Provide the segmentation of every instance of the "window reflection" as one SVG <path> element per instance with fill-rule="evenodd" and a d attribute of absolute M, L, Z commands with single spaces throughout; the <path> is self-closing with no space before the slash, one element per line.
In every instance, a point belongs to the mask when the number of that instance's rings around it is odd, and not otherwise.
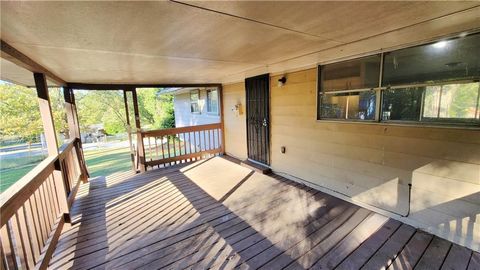
<path fill-rule="evenodd" d="M 348 90 L 372 88 L 379 86 L 379 79 L 380 63 L 381 55 L 376 55 L 367 57 L 333 64 L 323 66 L 321 69 L 322 85 L 323 92 L 328 92 L 338 90 Z"/>
<path fill-rule="evenodd" d="M 386 90 L 383 92 L 382 113 L 382 120 L 395 120 L 418 121 L 419 119 L 421 108 L 421 102 L 424 89 L 421 87 L 411 87 L 413 88 L 391 89 Z"/>
<path fill-rule="evenodd" d="M 376 95 L 375 91 L 365 91 L 363 92 L 356 92 L 332 94 L 327 94 L 322 97 L 322 103 L 321 118 L 342 119 L 371 120 L 375 120 L 375 113 Z"/>
<path fill-rule="evenodd" d="M 462 84 L 452 84 L 429 86 L 394 89 L 388 89 L 383 91 L 382 114 L 382 120 L 389 120 L 425 121 L 456 120 L 478 120 L 479 83 L 464 83 Z"/>
<path fill-rule="evenodd" d="M 443 40 L 435 43 L 384 53 L 383 86 L 406 85 L 434 82 L 474 79 L 480 77 L 480 35 L 472 35 L 467 37 L 450 40 Z"/>

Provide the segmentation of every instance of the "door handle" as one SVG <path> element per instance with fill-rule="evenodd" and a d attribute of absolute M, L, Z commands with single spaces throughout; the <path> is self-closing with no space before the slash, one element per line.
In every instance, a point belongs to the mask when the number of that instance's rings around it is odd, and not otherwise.
<path fill-rule="evenodd" d="M 262 126 L 263 125 L 265 127 L 267 127 L 267 121 L 265 117 L 263 120 Z"/>

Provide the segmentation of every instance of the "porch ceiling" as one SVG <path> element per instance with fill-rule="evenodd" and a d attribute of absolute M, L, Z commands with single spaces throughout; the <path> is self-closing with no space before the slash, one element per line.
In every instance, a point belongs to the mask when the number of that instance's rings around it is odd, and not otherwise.
<path fill-rule="evenodd" d="M 151 2 L 1 2 L 1 38 L 21 52 L 67 82 L 94 83 L 201 83 L 238 81 L 248 76 L 266 72 L 280 72 L 313 65 L 334 59 L 425 40 L 452 33 L 480 29 L 480 4 L 476 2 L 252 2 L 185 2 L 162 1 Z M 32 85 L 32 76 L 27 72 L 21 72 L 12 65 L 2 61 L 2 78 L 27 85 Z"/>

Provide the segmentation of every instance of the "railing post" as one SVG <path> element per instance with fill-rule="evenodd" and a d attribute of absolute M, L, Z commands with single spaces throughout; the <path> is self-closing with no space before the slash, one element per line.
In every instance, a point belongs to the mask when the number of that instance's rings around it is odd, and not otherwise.
<path fill-rule="evenodd" d="M 83 183 L 89 182 L 88 181 L 89 176 L 87 168 L 85 162 L 81 140 L 81 135 L 75 101 L 74 94 L 72 89 L 68 87 L 63 87 L 64 94 L 65 106 L 66 112 L 70 138 L 76 138 L 75 144 L 75 150 L 79 164 L 81 173 L 80 177 Z"/>
<path fill-rule="evenodd" d="M 39 103 L 39 107 L 46 140 L 48 152 L 49 156 L 53 156 L 58 155 L 58 147 L 53 118 L 46 79 L 44 73 L 34 73 L 34 77 L 37 93 Z"/>
<path fill-rule="evenodd" d="M 221 154 L 224 155 L 225 153 L 225 135 L 224 120 L 224 116 L 223 89 L 222 85 L 219 85 L 218 88 L 220 104 L 219 108 L 220 110 L 221 129 L 221 136 L 218 136 L 222 138 L 220 139 L 219 137 L 221 144 Z"/>
<path fill-rule="evenodd" d="M 131 89 L 132 93 L 135 119 L 135 124 L 137 136 L 137 145 L 138 159 L 140 172 L 145 172 L 146 170 L 145 157 L 145 152 L 142 133 L 141 132 L 141 128 L 139 112 L 138 106 L 138 102 L 136 90 L 137 89 L 133 88 Z"/>
<path fill-rule="evenodd" d="M 130 120 L 128 105 L 127 90 L 124 89 L 123 91 L 124 97 L 125 113 L 126 115 L 127 131 L 129 143 L 131 160 L 132 164 L 132 169 L 135 173 L 136 172 L 135 159 L 135 152 L 133 148 L 132 136 L 131 132 L 132 132 Z"/>
<path fill-rule="evenodd" d="M 57 143 L 53 118 L 46 79 L 44 74 L 40 73 L 34 73 L 34 77 L 38 98 L 41 117 L 46 139 L 48 152 L 49 156 L 58 156 L 59 153 Z M 63 178 L 60 161 L 57 159 L 54 173 L 53 175 L 61 209 L 64 214 L 65 221 L 70 221 L 69 212 L 67 203 L 67 195 Z"/>

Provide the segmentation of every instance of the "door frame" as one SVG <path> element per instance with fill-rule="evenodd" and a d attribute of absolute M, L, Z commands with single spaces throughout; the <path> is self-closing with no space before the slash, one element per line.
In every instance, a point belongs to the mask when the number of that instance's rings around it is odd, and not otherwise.
<path fill-rule="evenodd" d="M 269 73 L 265 73 L 267 74 L 263 74 L 251 77 L 246 78 L 244 82 L 245 84 L 245 91 L 246 113 L 246 132 L 247 156 L 247 160 L 254 163 L 264 166 L 270 167 L 271 161 L 271 78 Z M 268 77 L 267 84 L 267 92 L 266 98 L 268 99 L 265 105 L 266 105 L 267 128 L 265 139 L 266 141 L 265 149 L 266 155 L 266 162 L 259 161 L 251 158 L 249 138 L 249 114 L 248 95 L 248 91 L 246 83 L 246 79 L 262 78 L 263 77 Z"/>

